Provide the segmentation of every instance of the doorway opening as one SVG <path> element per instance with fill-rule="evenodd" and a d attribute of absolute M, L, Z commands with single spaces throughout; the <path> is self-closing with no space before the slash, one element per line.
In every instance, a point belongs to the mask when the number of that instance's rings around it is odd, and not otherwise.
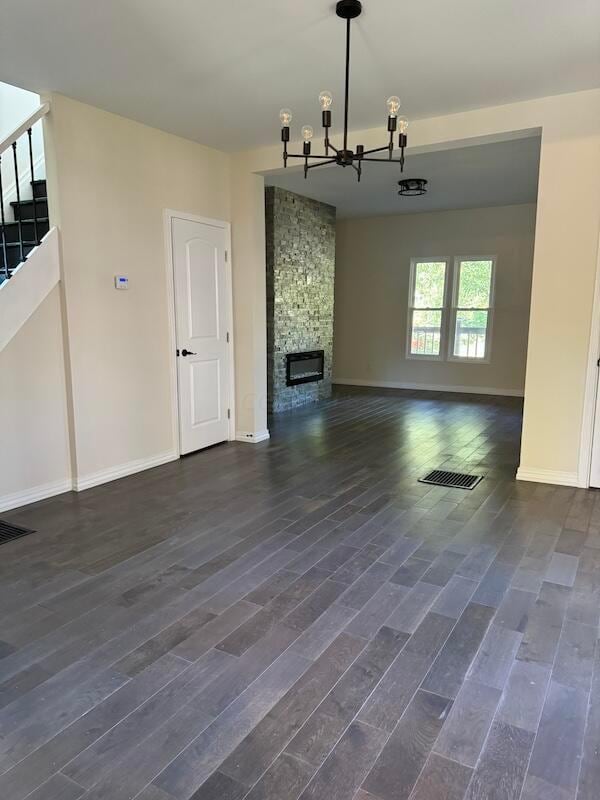
<path fill-rule="evenodd" d="M 507 139 L 457 143 L 446 149 L 413 151 L 407 161 L 411 174 L 428 178 L 428 194 L 402 198 L 388 169 L 366 171 L 359 184 L 336 166 L 315 170 L 305 180 L 303 170 L 290 167 L 266 174 L 267 295 L 268 395 L 271 428 L 280 412 L 328 399 L 336 385 L 410 391 L 418 399 L 429 402 L 433 392 L 459 414 L 474 402 L 489 406 L 491 416 L 497 407 L 514 409 L 514 423 L 520 431 L 525 383 L 540 152 L 540 130 L 509 133 Z M 288 380 L 290 352 L 325 351 L 324 379 L 295 385 Z M 468 456 L 457 437 L 447 443 L 450 457 Z M 512 447 L 510 459 L 515 474 L 519 463 Z"/>

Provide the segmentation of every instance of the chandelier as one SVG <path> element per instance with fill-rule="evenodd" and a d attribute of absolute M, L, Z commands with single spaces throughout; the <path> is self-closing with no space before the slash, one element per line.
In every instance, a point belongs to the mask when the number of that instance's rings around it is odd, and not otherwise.
<path fill-rule="evenodd" d="M 388 111 L 387 129 L 389 134 L 389 143 L 381 147 L 365 150 L 363 145 L 357 145 L 355 151 L 348 148 L 348 121 L 350 54 L 350 22 L 362 13 L 362 4 L 357 0 L 338 0 L 336 7 L 337 16 L 346 20 L 346 44 L 343 146 L 340 150 L 330 142 L 329 133 L 332 124 L 331 111 L 333 100 L 330 92 L 324 91 L 318 96 L 322 112 L 322 125 L 324 129 L 324 140 L 325 154 L 319 155 L 311 153 L 311 140 L 314 134 L 313 128 L 308 125 L 303 126 L 301 133 L 304 141 L 302 154 L 290 153 L 287 148 L 290 137 L 290 125 L 292 118 L 292 111 L 286 107 L 280 111 L 281 131 L 281 139 L 283 143 L 283 164 L 286 168 L 288 159 L 297 158 L 304 160 L 304 177 L 307 178 L 310 169 L 331 164 L 353 168 L 360 182 L 363 162 L 386 163 L 399 163 L 402 173 L 404 166 L 404 151 L 407 144 L 408 119 L 397 115 L 402 101 L 396 96 L 389 97 L 386 104 Z M 394 134 L 399 130 L 398 143 L 401 157 L 393 158 Z M 387 158 L 371 156 L 387 151 Z"/>

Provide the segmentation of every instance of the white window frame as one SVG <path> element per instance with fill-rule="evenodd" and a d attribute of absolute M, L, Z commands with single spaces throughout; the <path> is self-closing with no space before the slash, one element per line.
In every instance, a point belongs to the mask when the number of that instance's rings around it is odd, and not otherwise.
<path fill-rule="evenodd" d="M 495 306 L 495 285 L 497 256 L 492 255 L 455 256 L 452 274 L 452 288 L 449 318 L 449 327 L 447 361 L 474 364 L 489 364 L 491 360 L 492 335 Z M 466 309 L 458 306 L 460 271 L 460 263 L 469 261 L 490 261 L 492 266 L 490 285 L 489 307 Z M 456 331 L 456 318 L 458 310 L 488 310 L 488 322 L 486 330 L 485 347 L 485 356 L 481 358 L 454 355 L 454 351 Z"/>
<path fill-rule="evenodd" d="M 411 258 L 410 267 L 406 343 L 406 358 L 412 360 L 437 361 L 444 361 L 448 334 L 448 315 L 449 295 L 451 284 L 449 277 L 451 270 L 452 258 L 444 256 L 435 256 L 433 257 L 417 257 Z M 446 264 L 444 278 L 443 303 L 441 307 L 422 308 L 416 309 L 414 305 L 416 270 L 418 263 L 444 262 Z M 439 355 L 412 353 L 411 348 L 414 310 L 424 311 L 428 310 L 441 311 L 440 336 L 440 348 Z"/>

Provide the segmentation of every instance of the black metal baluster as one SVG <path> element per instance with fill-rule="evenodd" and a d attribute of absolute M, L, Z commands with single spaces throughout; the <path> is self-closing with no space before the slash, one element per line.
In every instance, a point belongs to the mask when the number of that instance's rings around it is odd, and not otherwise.
<path fill-rule="evenodd" d="M 40 244 L 38 232 L 37 207 L 34 182 L 34 169 L 32 143 L 32 128 L 30 127 L 27 132 L 28 136 L 29 153 L 30 171 L 33 202 L 34 239 L 36 246 Z"/>
<path fill-rule="evenodd" d="M 3 256 L 3 271 L 7 280 L 10 276 L 8 266 L 8 262 L 6 241 L 5 220 L 4 199 L 3 194 L 2 171 L 1 155 L 0 157 L 0 216 L 2 231 L 2 236 L 1 240 Z"/>
<path fill-rule="evenodd" d="M 19 233 L 20 255 L 20 261 L 22 262 L 25 260 L 23 243 L 22 216 L 22 209 L 20 203 L 21 199 L 20 192 L 20 187 L 18 170 L 17 147 L 17 143 L 16 141 L 12 143 L 13 153 L 13 157 L 15 181 L 18 212 L 18 227 Z"/>

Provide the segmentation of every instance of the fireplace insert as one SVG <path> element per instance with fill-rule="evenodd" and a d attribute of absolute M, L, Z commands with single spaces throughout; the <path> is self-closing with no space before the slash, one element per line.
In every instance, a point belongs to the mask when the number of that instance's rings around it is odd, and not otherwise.
<path fill-rule="evenodd" d="M 286 385 L 290 386 L 322 380 L 324 376 L 324 350 L 318 350 L 288 354 L 286 356 Z"/>

